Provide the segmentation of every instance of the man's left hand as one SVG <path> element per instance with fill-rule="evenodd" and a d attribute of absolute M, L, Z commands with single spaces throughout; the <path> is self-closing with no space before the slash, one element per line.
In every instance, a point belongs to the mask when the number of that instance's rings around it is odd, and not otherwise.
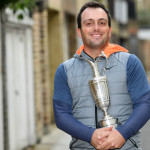
<path fill-rule="evenodd" d="M 126 142 L 122 135 L 115 129 L 107 136 L 109 137 L 105 140 L 107 141 L 105 141 L 100 145 L 98 150 L 106 150 L 118 148 L 122 147 L 125 142 Z M 105 137 L 105 133 L 103 134 L 101 134 L 101 138 Z"/>

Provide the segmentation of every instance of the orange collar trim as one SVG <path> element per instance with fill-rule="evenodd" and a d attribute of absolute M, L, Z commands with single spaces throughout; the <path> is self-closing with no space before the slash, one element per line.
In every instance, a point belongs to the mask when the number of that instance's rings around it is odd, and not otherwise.
<path fill-rule="evenodd" d="M 127 52 L 129 51 L 127 50 L 121 46 L 120 46 L 116 44 L 110 44 L 110 42 L 106 48 L 105 48 L 104 52 L 107 57 L 107 58 L 112 54 L 116 52 L 122 52 L 120 51 Z M 80 47 L 77 51 L 77 54 L 80 55 L 84 48 L 84 45 L 83 45 L 81 46 Z"/>
<path fill-rule="evenodd" d="M 81 45 L 79 49 L 77 50 L 77 54 L 80 55 L 84 48 L 84 45 Z"/>

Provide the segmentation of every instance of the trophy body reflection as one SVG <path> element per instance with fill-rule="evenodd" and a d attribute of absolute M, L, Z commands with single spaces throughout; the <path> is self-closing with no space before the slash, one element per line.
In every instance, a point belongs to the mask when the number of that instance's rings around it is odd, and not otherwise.
<path fill-rule="evenodd" d="M 118 119 L 114 118 L 113 117 L 109 115 L 107 111 L 110 104 L 109 92 L 108 89 L 106 76 L 101 76 L 98 70 L 97 63 L 96 61 L 94 62 L 87 60 L 86 60 L 90 65 L 93 71 L 93 77 L 89 82 L 89 83 L 93 97 L 98 108 L 99 107 L 104 113 L 104 117 L 100 120 L 99 124 L 100 122 L 101 127 L 108 127 L 113 126 L 113 128 L 116 128 L 118 123 Z"/>

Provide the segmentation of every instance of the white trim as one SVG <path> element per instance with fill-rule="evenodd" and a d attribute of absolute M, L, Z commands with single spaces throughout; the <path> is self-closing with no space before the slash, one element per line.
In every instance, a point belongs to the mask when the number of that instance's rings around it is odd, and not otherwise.
<path fill-rule="evenodd" d="M 137 34 L 138 39 L 143 40 L 150 40 L 150 28 L 148 29 L 139 29 L 138 33 Z"/>
<path fill-rule="evenodd" d="M 34 70 L 33 67 L 33 47 L 32 42 L 33 44 L 32 39 L 32 30 L 29 28 L 27 28 L 25 33 L 26 37 L 26 49 L 25 53 L 26 61 L 26 68 L 27 82 L 26 80 L 27 84 L 27 89 L 26 93 L 27 97 L 28 112 L 28 141 L 29 145 L 35 144 L 36 140 L 35 121 L 35 106 L 34 99 L 35 101 L 34 92 L 34 78 L 33 73 L 34 75 L 33 70 Z"/>
<path fill-rule="evenodd" d="M 24 25 L 32 26 L 33 25 L 33 21 L 30 17 L 29 19 L 29 14 L 28 16 L 29 13 L 27 9 L 25 12 L 22 12 L 24 18 L 22 19 L 24 20 L 19 20 L 17 16 L 21 11 L 16 12 L 16 14 L 14 14 L 12 10 L 8 8 L 5 10 L 5 12 L 7 16 L 7 22 L 12 23 Z"/>

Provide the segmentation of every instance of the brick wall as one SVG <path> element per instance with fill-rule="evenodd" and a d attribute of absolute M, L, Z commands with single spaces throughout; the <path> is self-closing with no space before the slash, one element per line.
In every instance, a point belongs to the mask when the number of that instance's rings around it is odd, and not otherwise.
<path fill-rule="evenodd" d="M 37 10 L 36 9 L 33 15 L 34 24 L 33 29 L 33 36 L 34 62 L 34 76 L 35 84 L 34 82 L 35 90 L 35 99 L 36 111 L 35 109 L 36 115 L 36 128 L 37 138 L 39 138 L 41 137 L 43 133 L 47 133 L 48 129 L 49 131 L 50 119 L 50 93 L 49 74 L 49 68 L 48 55 L 49 57 L 48 50 L 48 24 L 47 20 L 48 14 L 47 10 L 44 10 L 41 12 Z"/>

